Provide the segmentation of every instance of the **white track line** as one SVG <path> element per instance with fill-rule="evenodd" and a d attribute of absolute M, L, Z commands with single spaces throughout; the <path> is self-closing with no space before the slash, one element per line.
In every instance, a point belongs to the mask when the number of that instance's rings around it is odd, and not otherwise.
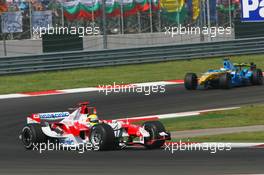
<path fill-rule="evenodd" d="M 172 113 L 166 114 L 154 115 L 142 116 L 129 118 L 117 119 L 120 120 L 128 120 L 126 119 L 133 120 L 141 120 L 139 119 L 146 120 L 155 118 L 160 119 L 177 118 L 183 117 L 194 116 L 199 115 L 203 113 L 209 112 L 220 111 L 227 110 L 231 110 L 241 108 L 239 107 L 228 107 L 226 108 L 219 108 L 211 109 L 201 110 L 186 112 Z"/>

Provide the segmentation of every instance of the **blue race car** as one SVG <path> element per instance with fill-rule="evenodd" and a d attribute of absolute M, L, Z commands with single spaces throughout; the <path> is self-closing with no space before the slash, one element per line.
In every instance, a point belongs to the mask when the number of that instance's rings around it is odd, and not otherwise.
<path fill-rule="evenodd" d="M 198 86 L 201 86 L 205 88 L 217 88 L 228 89 L 234 87 L 249 85 L 262 85 L 263 83 L 263 74 L 261 69 L 258 69 L 254 63 L 238 63 L 240 64 L 234 63 L 234 64 L 228 59 L 224 59 L 223 68 L 222 68 L 218 70 L 209 70 L 205 73 L 204 73 L 199 79 L 195 73 L 187 73 L 184 80 L 184 84 L 186 89 L 189 90 L 193 90 L 197 89 Z"/>

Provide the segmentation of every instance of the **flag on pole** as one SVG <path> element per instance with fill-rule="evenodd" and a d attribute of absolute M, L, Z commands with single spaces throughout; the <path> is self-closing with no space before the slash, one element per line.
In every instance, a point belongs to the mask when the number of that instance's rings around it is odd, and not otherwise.
<path fill-rule="evenodd" d="M 0 0 L 0 16 L 1 14 L 1 13 L 9 11 L 8 10 L 8 9 L 7 5 L 4 1 Z"/>

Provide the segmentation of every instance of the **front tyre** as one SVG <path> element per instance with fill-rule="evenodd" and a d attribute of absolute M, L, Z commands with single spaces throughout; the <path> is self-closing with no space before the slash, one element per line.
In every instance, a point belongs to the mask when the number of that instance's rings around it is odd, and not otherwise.
<path fill-rule="evenodd" d="M 27 124 L 22 130 L 21 135 L 21 139 L 23 144 L 26 149 L 31 149 L 35 146 L 39 146 L 40 143 L 46 143 L 47 141 L 47 136 L 42 132 L 41 125 L 36 123 L 32 124 Z"/>
<path fill-rule="evenodd" d="M 198 79 L 196 74 L 194 73 L 187 73 L 185 76 L 184 81 L 184 85 L 187 90 L 193 90 L 197 89 L 198 83 Z"/>
<path fill-rule="evenodd" d="M 95 125 L 91 128 L 90 139 L 90 141 L 94 148 L 94 150 L 101 150 L 99 151 L 108 150 L 112 150 L 115 148 L 116 142 L 115 138 L 114 131 L 110 125 L 103 123 Z"/>
<path fill-rule="evenodd" d="M 262 85 L 263 83 L 263 74 L 261 69 L 256 69 L 253 71 L 252 80 L 252 84 L 255 85 Z"/>
<path fill-rule="evenodd" d="M 151 137 L 148 137 L 144 138 L 144 146 L 149 149 L 157 149 L 163 146 L 165 142 L 165 140 L 160 140 L 159 141 L 160 137 L 159 133 L 163 132 L 167 132 L 166 131 L 162 123 L 158 121 L 148 121 L 150 122 L 145 122 L 143 125 L 144 129 L 149 132 L 150 136 Z"/>
<path fill-rule="evenodd" d="M 219 79 L 219 87 L 223 89 L 230 89 L 232 86 L 232 79 L 231 74 L 227 73 L 226 73 L 222 75 L 221 75 Z"/>

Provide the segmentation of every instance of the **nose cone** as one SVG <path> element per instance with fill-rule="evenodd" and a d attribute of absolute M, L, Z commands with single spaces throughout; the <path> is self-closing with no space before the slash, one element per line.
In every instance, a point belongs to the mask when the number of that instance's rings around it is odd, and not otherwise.
<path fill-rule="evenodd" d="M 203 75 L 202 75 L 199 80 L 200 81 L 198 81 L 200 85 L 203 85 L 207 82 L 216 78 L 218 74 L 219 73 L 207 73 Z"/>

